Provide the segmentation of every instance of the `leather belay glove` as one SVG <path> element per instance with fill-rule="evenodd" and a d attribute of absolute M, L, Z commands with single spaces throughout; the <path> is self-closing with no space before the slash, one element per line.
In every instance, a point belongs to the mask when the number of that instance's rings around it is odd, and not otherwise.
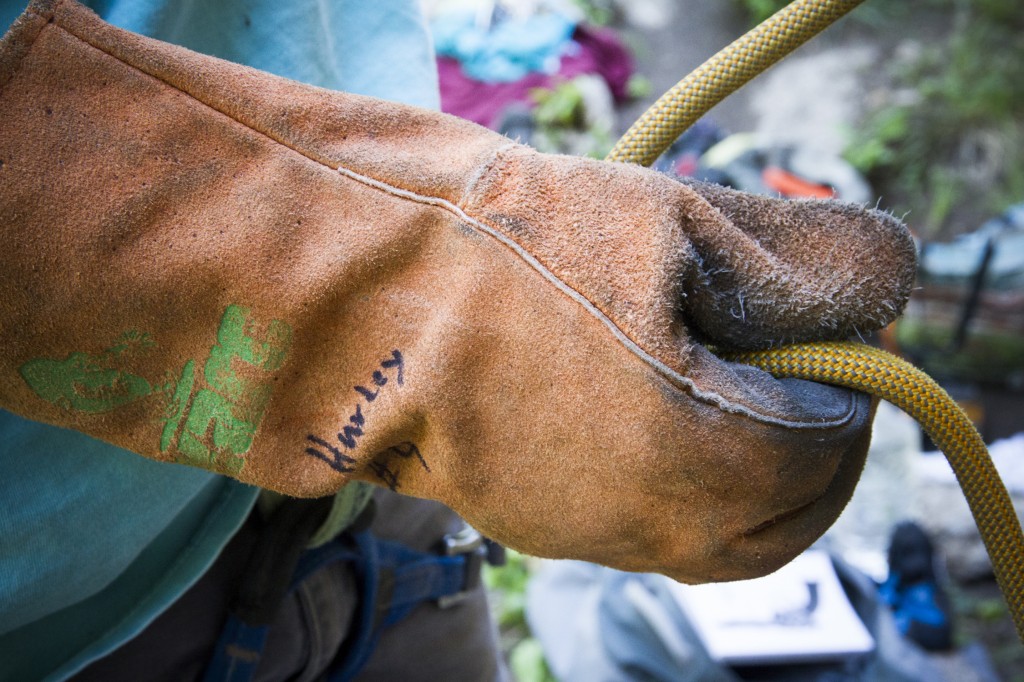
<path fill-rule="evenodd" d="M 848 500 L 864 462 L 873 407 L 869 397 L 807 381 L 786 381 L 717 359 L 706 346 L 754 348 L 869 331 L 891 322 L 906 301 L 914 273 L 914 247 L 904 226 L 886 214 L 830 202 L 784 202 L 700 184 L 682 184 L 639 167 L 537 153 L 472 124 L 430 111 L 309 87 L 116 29 L 73 2 L 35 1 L 6 36 L 0 51 L 0 406 L 30 418 L 78 430 L 145 456 L 202 467 L 293 496 L 321 496 L 359 479 L 446 503 L 482 532 L 525 553 L 590 560 L 628 570 L 657 571 L 687 582 L 741 578 L 775 570 L 826 530 Z"/>

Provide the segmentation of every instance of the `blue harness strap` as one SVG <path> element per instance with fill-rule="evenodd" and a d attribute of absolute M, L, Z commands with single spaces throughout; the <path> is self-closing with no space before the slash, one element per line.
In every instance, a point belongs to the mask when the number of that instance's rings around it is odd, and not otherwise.
<path fill-rule="evenodd" d="M 292 593 L 311 575 L 330 564 L 345 562 L 353 569 L 359 600 L 352 625 L 329 679 L 338 682 L 352 680 L 367 662 L 385 628 L 402 620 L 419 604 L 435 600 L 442 606 L 455 603 L 478 585 L 480 566 L 488 551 L 478 533 L 469 529 L 445 539 L 446 553 L 421 552 L 396 542 L 378 540 L 367 530 L 346 532 L 322 546 L 302 552 L 292 570 L 287 592 Z M 233 610 L 228 617 L 204 676 L 205 682 L 244 682 L 251 680 L 259 663 L 269 628 L 269 624 L 251 623 Z"/>
<path fill-rule="evenodd" d="M 375 648 L 383 629 L 400 621 L 421 603 L 456 598 L 476 586 L 479 579 L 479 570 L 484 550 L 480 545 L 474 551 L 453 555 L 443 555 L 418 552 L 398 543 L 378 540 L 368 531 L 353 535 L 361 556 L 353 562 L 360 598 L 360 604 L 345 649 L 340 657 L 340 665 L 330 676 L 331 682 L 346 682 L 354 677 L 365 664 Z"/>

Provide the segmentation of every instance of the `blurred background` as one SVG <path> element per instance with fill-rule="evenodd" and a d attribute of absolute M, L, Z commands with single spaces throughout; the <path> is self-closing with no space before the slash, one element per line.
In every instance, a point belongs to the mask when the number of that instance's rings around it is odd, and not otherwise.
<path fill-rule="evenodd" d="M 1024 508 L 1024 12 L 1018 0 L 870 0 L 719 105 L 681 137 L 654 166 L 662 172 L 712 181 L 749 191 L 813 198 L 828 197 L 879 207 L 905 219 L 919 243 L 921 267 L 917 287 L 903 319 L 868 341 L 900 354 L 930 372 L 966 409 L 984 436 L 1020 513 Z M 1018 640 L 964 501 L 944 459 L 907 416 L 883 404 L 863 481 L 844 516 L 816 547 L 830 558 L 843 591 L 874 642 L 868 652 L 740 657 L 716 653 L 694 598 L 645 576 L 630 576 L 566 562 L 546 562 L 509 552 L 508 564 L 487 574 L 510 665 L 521 682 L 560 679 L 789 679 L 1024 680 L 1024 648 Z M 443 108 L 545 151 L 602 157 L 645 108 L 692 69 L 787 2 L 776 0 L 426 0 L 437 52 Z M 792 613 L 826 607 L 817 580 L 803 576 L 796 610 L 776 611 L 769 624 L 810 640 L 810 616 L 794 625 Z M 731 630 L 730 640 L 770 636 L 769 625 L 748 631 Z M 759 593 L 787 591 L 777 585 Z"/>

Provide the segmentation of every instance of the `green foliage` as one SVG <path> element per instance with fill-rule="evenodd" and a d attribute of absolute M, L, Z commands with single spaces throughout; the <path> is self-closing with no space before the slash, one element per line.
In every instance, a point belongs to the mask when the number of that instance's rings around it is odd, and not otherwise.
<path fill-rule="evenodd" d="M 519 642 L 512 650 L 509 656 L 509 666 L 516 682 L 556 682 L 546 662 L 541 645 L 535 638 L 530 637 Z"/>
<path fill-rule="evenodd" d="M 516 627 L 526 627 L 525 618 L 525 591 L 529 576 L 526 559 L 523 555 L 511 549 L 506 549 L 506 564 L 498 568 L 485 564 L 482 575 L 484 583 L 489 592 L 492 603 L 492 610 L 495 614 L 499 627 L 505 628 Z"/>
<path fill-rule="evenodd" d="M 532 144 L 541 151 L 556 153 L 566 153 L 600 159 L 610 151 L 614 142 L 611 129 L 588 120 L 587 101 L 575 79 L 559 83 L 551 88 L 536 88 L 529 93 L 536 105 L 533 114 L 536 129 Z"/>
<path fill-rule="evenodd" d="M 583 13 L 586 21 L 590 24 L 600 26 L 607 26 L 614 20 L 615 14 L 613 3 L 609 0 L 572 0 L 572 4 L 578 7 Z"/>
<path fill-rule="evenodd" d="M 640 74 L 633 74 L 627 82 L 626 87 L 629 99 L 641 99 L 649 97 L 652 93 L 653 89 L 653 85 L 648 78 Z"/>
<path fill-rule="evenodd" d="M 539 126 L 573 128 L 581 128 L 584 123 L 584 100 L 582 94 L 572 81 L 568 81 L 559 84 L 552 88 L 536 88 L 529 93 L 536 104 L 534 112 L 534 119 Z"/>
<path fill-rule="evenodd" d="M 857 132 L 845 156 L 872 180 L 898 213 L 909 212 L 915 227 L 927 236 L 946 237 L 958 220 L 967 220 L 966 228 L 1024 198 L 1024 87 L 1024 15 L 1008 0 L 932 0 L 926 4 L 942 18 L 952 19 L 946 37 L 923 47 L 914 57 L 904 60 L 893 68 L 897 94 L 870 112 Z"/>
<path fill-rule="evenodd" d="M 749 17 L 752 24 L 757 24 L 767 18 L 787 4 L 789 0 L 736 0 L 746 12 Z"/>
<path fill-rule="evenodd" d="M 847 149 L 845 158 L 863 173 L 875 168 L 892 165 L 898 159 L 894 147 L 906 138 L 909 122 L 908 109 L 899 107 L 895 107 L 881 110 L 870 119 L 859 133 L 861 139 Z"/>
<path fill-rule="evenodd" d="M 492 612 L 498 624 L 503 648 L 514 678 L 519 682 L 555 682 L 546 663 L 540 643 L 531 636 L 525 618 L 525 592 L 530 576 L 530 561 L 537 561 L 510 549 L 506 549 L 506 565 L 499 567 L 484 565 L 482 577 L 487 590 Z"/>
<path fill-rule="evenodd" d="M 850 16 L 867 25 L 877 25 L 885 21 L 891 21 L 897 18 L 902 19 L 908 15 L 910 8 L 905 0 L 872 0 L 859 6 L 852 11 Z M 793 0 L 733 0 L 746 14 L 752 26 L 760 23 L 791 2 Z M 943 0 L 929 0 L 933 3 Z"/>
<path fill-rule="evenodd" d="M 1008 612 L 1005 602 L 1002 598 L 996 598 L 986 599 L 978 601 L 974 606 L 974 613 L 979 619 L 991 621 L 1004 619 Z"/>

